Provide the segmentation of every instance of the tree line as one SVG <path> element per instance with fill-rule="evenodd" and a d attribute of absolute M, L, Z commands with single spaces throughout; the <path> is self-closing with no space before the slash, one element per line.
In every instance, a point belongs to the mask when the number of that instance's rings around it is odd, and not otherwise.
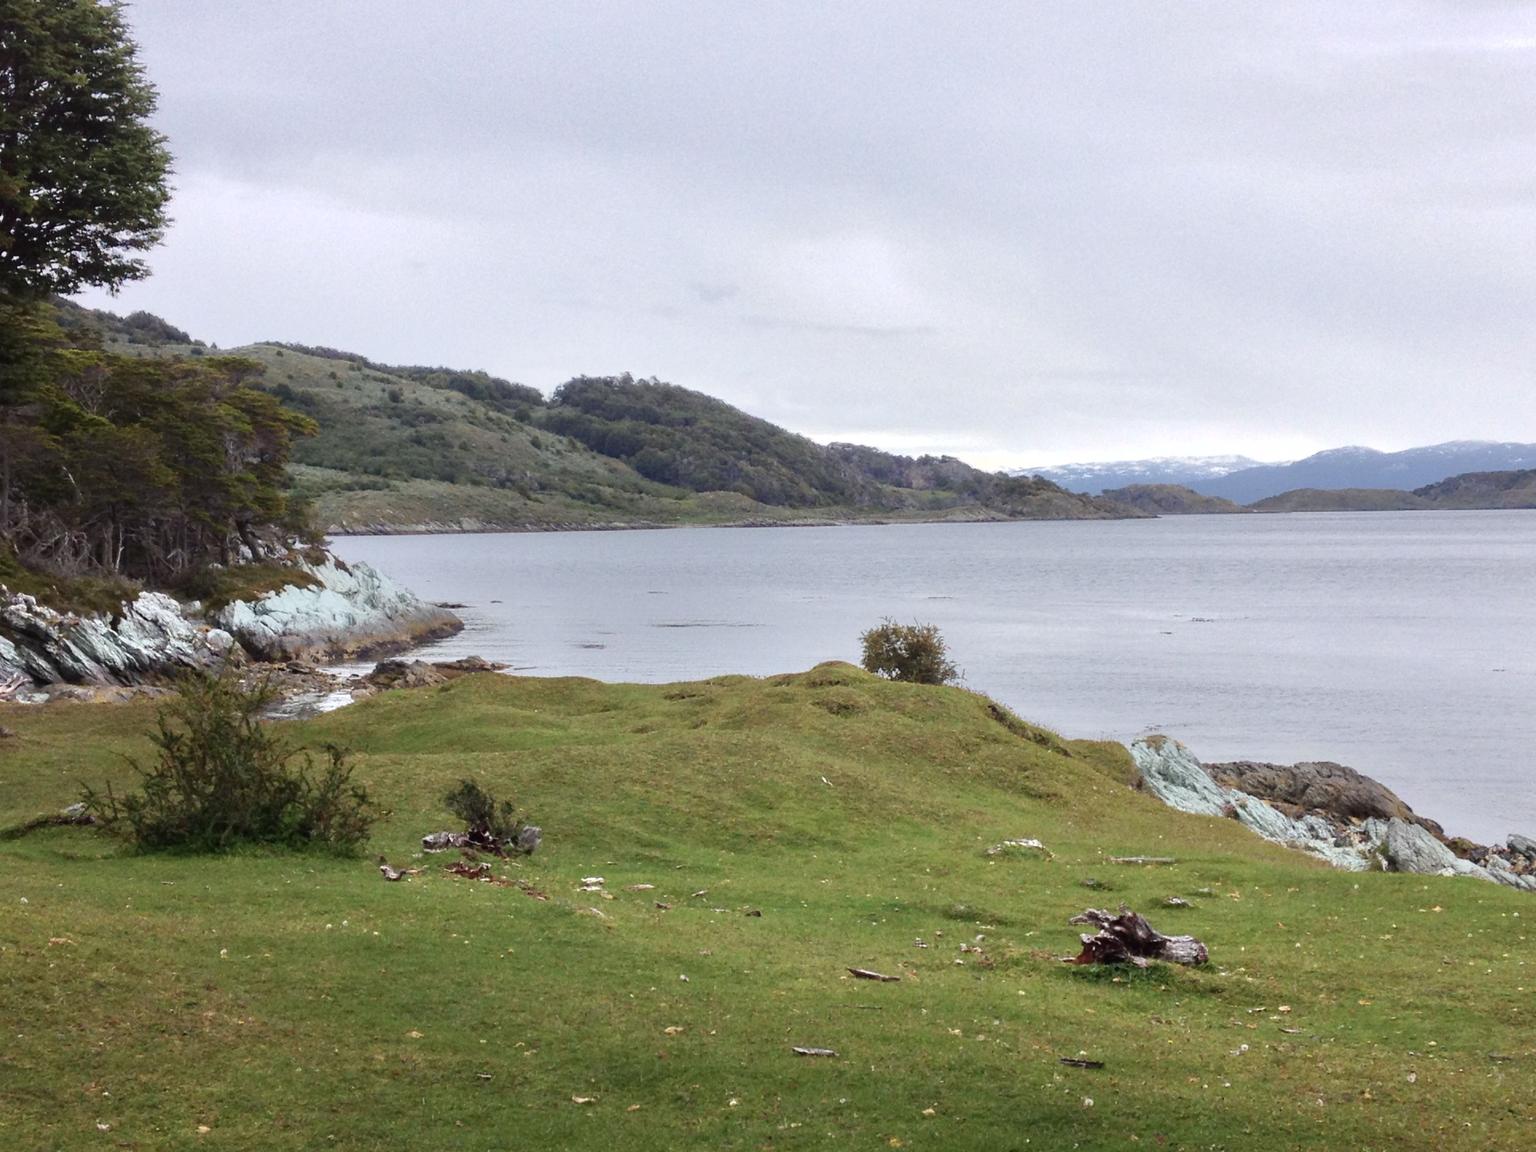
<path fill-rule="evenodd" d="M 314 433 L 314 424 L 253 384 L 263 368 L 253 361 L 217 355 L 166 361 L 108 353 L 89 324 L 62 328 L 54 298 L 92 285 L 114 290 L 149 273 L 142 254 L 158 243 L 164 228 L 171 158 L 164 139 L 149 123 L 156 101 L 116 2 L 0 0 L 0 544 L 8 558 L 56 575 L 108 574 L 173 585 L 212 565 L 281 557 L 305 537 L 302 513 L 285 495 L 285 471 L 294 438 Z M 144 315 L 126 322 L 149 339 L 185 334 L 158 328 Z"/>
<path fill-rule="evenodd" d="M 122 356 L 70 342 L 52 323 L 46 309 L 11 310 L 4 320 L 14 333 L 24 328 L 25 353 L 10 361 L 7 385 L 0 397 L 0 536 L 9 550 L 29 566 L 67 576 L 92 573 L 126 576 L 159 584 L 175 584 L 210 565 L 277 559 L 307 537 L 302 508 L 293 505 L 286 492 L 286 467 L 295 437 L 314 433 L 314 421 L 290 410 L 255 384 L 265 368 L 254 360 L 225 356 L 168 360 Z"/>

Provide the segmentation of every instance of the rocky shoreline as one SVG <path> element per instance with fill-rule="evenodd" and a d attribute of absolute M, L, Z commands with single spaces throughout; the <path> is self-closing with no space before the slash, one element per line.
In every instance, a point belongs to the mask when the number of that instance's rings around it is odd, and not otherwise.
<path fill-rule="evenodd" d="M 282 702 L 273 715 L 296 716 L 325 711 L 388 688 L 428 686 L 469 673 L 501 669 L 475 657 L 447 664 L 388 660 L 366 675 L 338 676 L 317 666 L 320 662 L 364 659 L 400 652 L 461 630 L 464 624 L 448 608 L 427 603 L 369 566 L 327 559 L 302 566 L 303 580 L 249 600 L 236 600 L 212 612 L 158 592 L 142 592 L 112 617 L 62 613 L 0 585 L 0 697 L 20 702 L 121 700 L 166 691 L 163 684 L 185 670 L 246 663 L 277 684 Z M 1234 819 L 1265 839 L 1308 853 L 1339 869 L 1472 877 L 1536 893 L 1536 839 L 1512 834 L 1504 845 L 1485 846 L 1446 836 L 1438 824 L 1417 814 L 1383 784 L 1344 766 L 1326 762 L 1279 765 L 1246 761 L 1206 765 L 1176 740 L 1154 734 L 1129 745 L 1138 774 L 1135 786 L 1181 812 Z"/>
<path fill-rule="evenodd" d="M 1278 765 L 1248 762 L 1205 765 L 1180 742 L 1158 735 L 1136 740 L 1129 747 L 1139 775 L 1138 786 L 1171 807 L 1190 813 L 1234 819 L 1265 839 L 1308 853 L 1340 869 L 1355 871 L 1392 871 L 1425 875 L 1468 876 L 1526 891 L 1536 891 L 1536 840 L 1512 834 L 1505 845 L 1487 846 L 1446 837 L 1438 824 L 1418 815 L 1383 784 L 1341 765 L 1325 762 Z"/>
<path fill-rule="evenodd" d="M 159 683 L 189 669 L 218 667 L 231 662 L 290 663 L 363 658 L 395 652 L 459 631 L 464 625 L 452 611 L 427 603 L 366 564 L 348 565 L 329 557 L 322 562 L 299 567 L 305 582 L 286 586 L 251 600 L 236 600 L 210 613 L 198 602 L 182 603 L 161 592 L 142 592 L 112 617 L 59 612 L 28 596 L 0 588 L 0 690 L 10 699 L 83 698 Z"/>

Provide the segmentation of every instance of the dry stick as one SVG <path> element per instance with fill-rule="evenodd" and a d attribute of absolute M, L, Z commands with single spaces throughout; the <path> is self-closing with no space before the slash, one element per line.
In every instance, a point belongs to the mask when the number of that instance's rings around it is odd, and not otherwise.
<path fill-rule="evenodd" d="M 883 974 L 867 969 L 850 967 L 846 970 L 852 975 L 857 978 L 882 982 L 899 982 L 902 977 L 891 975 Z"/>

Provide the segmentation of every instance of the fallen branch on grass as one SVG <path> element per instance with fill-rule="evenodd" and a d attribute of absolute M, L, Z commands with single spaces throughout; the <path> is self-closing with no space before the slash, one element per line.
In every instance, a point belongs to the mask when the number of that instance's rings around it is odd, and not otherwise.
<path fill-rule="evenodd" d="M 882 982 L 899 982 L 902 977 L 891 975 L 883 974 L 867 969 L 850 967 L 846 970 L 856 978 Z"/>
<path fill-rule="evenodd" d="M 378 863 L 380 871 L 386 881 L 397 882 L 409 876 L 417 875 L 421 870 L 416 868 L 396 869 L 389 865 L 385 856 L 378 856 Z"/>

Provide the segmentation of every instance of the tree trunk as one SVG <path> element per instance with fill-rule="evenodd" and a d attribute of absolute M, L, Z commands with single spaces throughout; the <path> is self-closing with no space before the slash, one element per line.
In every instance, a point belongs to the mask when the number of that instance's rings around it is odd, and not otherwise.
<path fill-rule="evenodd" d="M 1138 967 L 1146 967 L 1150 960 L 1160 960 L 1183 965 L 1199 965 L 1208 962 L 1208 953 L 1204 944 L 1190 936 L 1166 937 L 1155 931 L 1143 917 L 1122 905 L 1118 915 L 1091 907 L 1068 923 L 1097 925 L 1097 934 L 1081 934 L 1082 950 L 1078 956 L 1064 958 L 1067 962 L 1077 964 L 1111 964 L 1128 963 Z"/>

